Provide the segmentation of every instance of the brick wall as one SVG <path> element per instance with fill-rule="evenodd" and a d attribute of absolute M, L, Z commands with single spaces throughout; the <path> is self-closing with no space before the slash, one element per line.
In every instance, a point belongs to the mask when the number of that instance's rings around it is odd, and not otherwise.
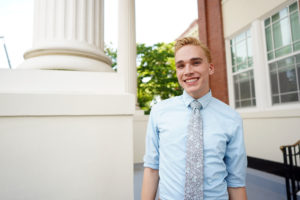
<path fill-rule="evenodd" d="M 215 73 L 210 78 L 210 85 L 212 92 L 213 96 L 228 104 L 229 102 L 228 96 L 227 79 L 226 63 L 225 52 L 225 47 L 223 30 L 222 11 L 222 5 L 220 0 L 198 0 L 198 16 L 199 36 L 200 40 L 206 44 L 209 48 L 211 52 L 212 58 L 212 62 L 215 67 Z"/>

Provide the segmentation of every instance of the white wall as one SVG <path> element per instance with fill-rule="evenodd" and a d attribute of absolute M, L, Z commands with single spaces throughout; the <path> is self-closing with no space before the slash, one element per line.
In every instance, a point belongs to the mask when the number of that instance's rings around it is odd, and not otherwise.
<path fill-rule="evenodd" d="M 264 19 L 285 7 L 296 1 L 284 0 L 253 0 L 249 1 L 245 0 L 223 0 L 223 13 L 224 35 L 226 42 L 226 56 L 228 84 L 230 106 L 234 108 L 234 94 L 231 62 L 230 43 L 230 39 L 240 33 L 249 29 L 251 30 L 253 57 L 253 65 L 255 85 L 256 101 L 256 107 L 242 108 L 236 110 L 241 114 L 244 122 L 245 142 L 248 156 L 279 162 L 283 162 L 282 153 L 279 148 L 282 145 L 288 145 L 293 144 L 300 139 L 300 102 L 295 102 L 279 105 L 272 105 L 268 65 L 266 55 L 264 28 Z"/>
<path fill-rule="evenodd" d="M 279 162 L 283 162 L 283 155 L 280 149 L 280 146 L 293 144 L 300 139 L 300 134 L 299 130 L 300 126 L 300 109 L 291 110 L 289 108 L 288 110 L 272 111 L 264 111 L 249 113 L 244 113 L 242 114 L 244 126 L 246 151 L 248 156 L 269 160 Z"/>
<path fill-rule="evenodd" d="M 1 162 L 0 169 L 0 199 L 47 199 L 51 200 L 60 199 L 87 199 L 91 200 L 106 199 L 132 199 L 133 181 L 133 175 L 132 156 L 127 154 L 133 151 L 131 147 L 132 143 L 132 122 L 129 116 L 110 117 L 96 116 L 47 116 L 43 117 L 0 117 L 0 158 Z"/>
<path fill-rule="evenodd" d="M 0 71 L 0 183 L 0 199 L 10 199 L 19 200 L 23 199 L 64 200 L 82 199 L 89 200 L 108 199 L 133 200 L 133 115 L 135 111 L 135 99 L 134 95 L 123 93 L 118 88 L 113 74 L 105 74 L 101 80 L 101 73 L 90 73 L 83 72 L 15 70 L 13 71 Z M 37 79 L 36 75 L 40 75 Z"/>
<path fill-rule="evenodd" d="M 225 38 L 230 37 L 241 29 L 251 24 L 254 20 L 259 18 L 270 12 L 275 8 L 288 1 L 284 0 L 223 0 L 222 5 L 223 18 L 224 34 Z"/>
<path fill-rule="evenodd" d="M 148 120 L 149 116 L 145 115 L 135 115 L 134 118 L 133 126 L 134 126 L 133 132 L 134 136 L 134 162 L 135 164 L 139 163 L 143 163 L 143 158 L 145 151 L 145 146 L 146 132 Z"/>

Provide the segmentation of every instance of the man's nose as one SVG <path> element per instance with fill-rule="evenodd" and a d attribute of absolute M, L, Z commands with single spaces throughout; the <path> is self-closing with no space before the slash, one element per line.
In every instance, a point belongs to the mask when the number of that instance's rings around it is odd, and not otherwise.
<path fill-rule="evenodd" d="M 193 69 L 191 65 L 189 64 L 187 64 L 185 68 L 184 74 L 187 75 L 193 73 Z"/>

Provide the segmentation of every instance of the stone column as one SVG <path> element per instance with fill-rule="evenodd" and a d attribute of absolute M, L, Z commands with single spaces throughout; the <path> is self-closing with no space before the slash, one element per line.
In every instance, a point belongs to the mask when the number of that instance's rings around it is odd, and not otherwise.
<path fill-rule="evenodd" d="M 104 53 L 104 17 L 103 13 L 104 9 L 104 0 L 35 0 L 34 5 L 34 20 L 33 43 L 33 48 L 24 53 L 25 62 L 18 67 L 23 68 L 52 69 L 68 70 L 91 71 L 111 71 L 111 61 Z"/>
<path fill-rule="evenodd" d="M 118 71 L 123 79 L 124 86 L 125 86 L 124 90 L 136 96 L 137 92 L 137 83 L 136 60 L 136 45 L 135 22 L 135 0 L 119 0 L 119 18 L 118 49 L 118 55 L 117 59 L 118 65 Z"/>

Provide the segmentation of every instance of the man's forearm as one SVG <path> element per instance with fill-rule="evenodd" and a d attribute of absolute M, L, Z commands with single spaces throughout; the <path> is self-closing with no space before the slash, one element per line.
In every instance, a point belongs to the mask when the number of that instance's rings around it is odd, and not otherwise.
<path fill-rule="evenodd" d="M 247 200 L 246 188 L 244 187 L 228 187 L 229 200 Z"/>
<path fill-rule="evenodd" d="M 149 168 L 145 168 L 144 171 L 144 175 L 142 187 L 142 192 L 141 199 L 144 200 L 154 200 L 155 198 L 158 186 L 159 175 L 158 170 L 156 170 Z"/>

